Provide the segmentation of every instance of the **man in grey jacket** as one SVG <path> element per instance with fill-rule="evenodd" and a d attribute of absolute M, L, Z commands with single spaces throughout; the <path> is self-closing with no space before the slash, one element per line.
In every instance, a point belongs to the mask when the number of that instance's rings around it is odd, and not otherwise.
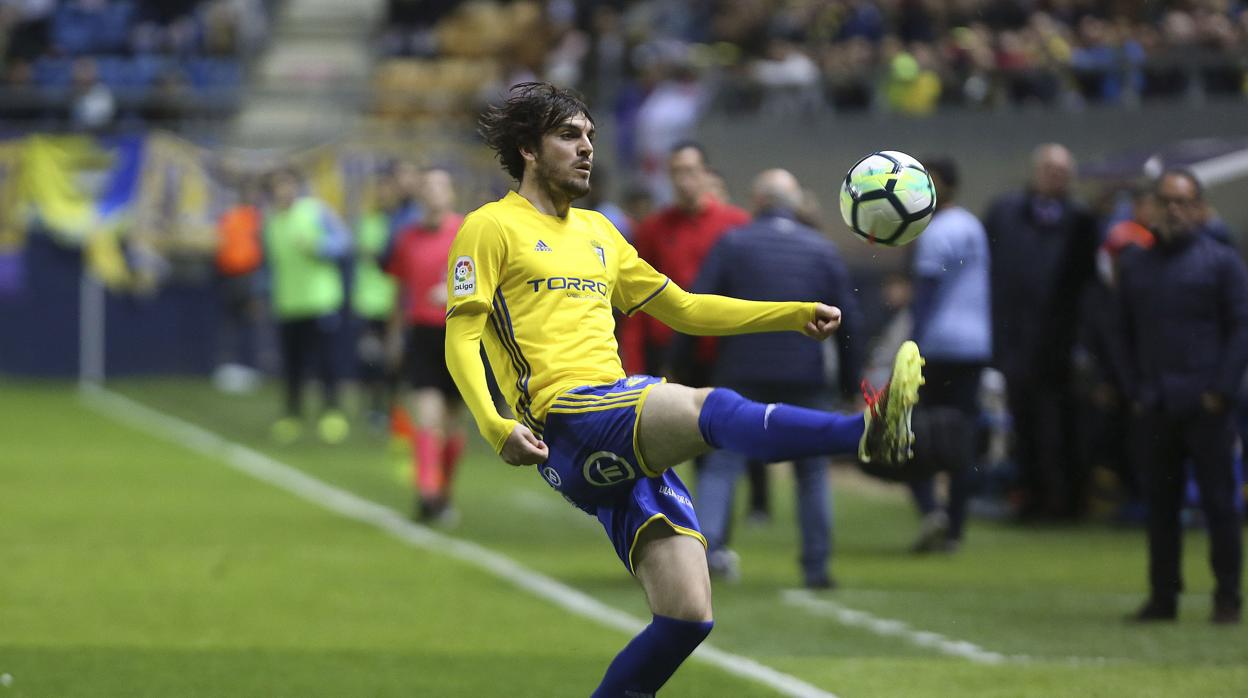
<path fill-rule="evenodd" d="M 925 233 L 915 242 L 914 262 L 913 338 L 923 349 L 927 360 L 923 411 L 944 408 L 960 415 L 963 428 L 955 430 L 960 439 L 951 439 L 956 453 L 967 459 L 950 469 L 947 505 L 938 506 L 933 477 L 921 477 L 909 483 L 914 500 L 924 518 L 919 537 L 912 549 L 916 552 L 954 552 L 961 542 L 969 497 L 970 470 L 976 449 L 980 375 L 992 356 L 992 321 L 990 305 L 990 262 L 987 235 L 978 218 L 957 203 L 959 172 L 953 159 L 935 156 L 924 161 L 937 189 L 936 211 Z"/>

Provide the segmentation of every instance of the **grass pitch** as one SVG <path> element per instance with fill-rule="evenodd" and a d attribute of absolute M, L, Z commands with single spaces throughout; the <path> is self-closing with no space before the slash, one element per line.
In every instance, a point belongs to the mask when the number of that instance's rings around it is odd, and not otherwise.
<path fill-rule="evenodd" d="M 226 468 L 221 461 L 124 425 L 82 404 L 66 384 L 0 382 L 0 678 L 1 696 L 586 696 L 627 636 L 568 613 L 472 566 L 412 547 Z M 790 480 L 778 470 L 772 497 L 777 520 L 765 528 L 738 527 L 735 546 L 743 558 L 743 583 L 716 586 L 717 625 L 710 641 L 841 696 L 1239 696 L 1248 694 L 1248 629 L 1208 625 L 1210 579 L 1203 533 L 1189 533 L 1185 556 L 1188 587 L 1179 624 L 1136 628 L 1120 622 L 1145 593 L 1143 532 L 1095 526 L 1029 529 L 973 521 L 963 551 L 952 557 L 914 558 L 904 552 L 917 522 L 901 491 L 864 485 L 834 473 L 836 548 L 833 570 L 842 588 L 818 596 L 847 608 L 903 623 L 910 634 L 883 636 L 785 602 L 784 592 L 799 583 Z M 503 466 L 475 438 L 456 487 L 463 523 L 451 535 L 475 541 L 640 618 L 647 615 L 640 591 L 615 557 L 596 522 L 563 502 L 532 472 Z M 359 428 L 346 445 L 329 449 L 310 440 L 283 449 L 269 444 L 266 431 L 279 402 L 273 391 L 245 397 L 220 395 L 199 380 L 128 381 L 109 386 L 133 399 L 258 450 L 342 489 L 399 510 L 409 509 L 409 494 L 386 442 Z M 775 691 L 690 660 L 662 693 L 668 696 L 767 696 Z M 940 653 L 910 640 L 923 630 L 1009 657 L 995 666 Z"/>

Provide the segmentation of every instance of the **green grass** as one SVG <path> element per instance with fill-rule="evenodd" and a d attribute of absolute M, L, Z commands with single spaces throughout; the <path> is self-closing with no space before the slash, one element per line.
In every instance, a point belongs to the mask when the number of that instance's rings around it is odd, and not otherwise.
<path fill-rule="evenodd" d="M 627 636 L 567 613 L 473 567 L 407 545 L 230 470 L 218 461 L 123 425 L 79 403 L 70 386 L 12 382 L 0 386 L 0 667 L 14 679 L 0 696 L 586 696 Z M 836 575 L 842 588 L 823 595 L 844 605 L 1026 660 L 989 667 L 848 627 L 785 604 L 780 593 L 799 581 L 790 479 L 780 474 L 773 493 L 777 521 L 764 528 L 739 527 L 736 544 L 744 562 L 742 584 L 716 587 L 716 643 L 843 696 L 1232 696 L 1248 694 L 1248 630 L 1208 625 L 1210 579 L 1204 536 L 1193 532 L 1185 545 L 1188 589 L 1178 625 L 1137 628 L 1120 622 L 1145 593 L 1143 532 L 1099 527 L 1025 529 L 974 521 L 964 550 L 954 557 L 914 558 L 904 553 L 916 520 L 900 491 L 867 487 L 836 471 Z M 647 615 L 640 591 L 617 560 L 596 522 L 563 502 L 529 469 L 512 469 L 493 459 L 476 439 L 456 485 L 463 522 L 453 535 L 476 541 L 638 617 Z M 404 512 L 411 502 L 384 441 L 358 429 L 347 443 L 332 449 L 310 441 L 279 449 L 265 438 L 278 401 L 271 391 L 245 397 L 221 395 L 197 380 L 128 381 L 110 386 L 134 399 L 259 450 L 341 488 Z M 700 662 L 689 662 L 662 693 L 671 696 L 762 696 L 774 693 Z"/>

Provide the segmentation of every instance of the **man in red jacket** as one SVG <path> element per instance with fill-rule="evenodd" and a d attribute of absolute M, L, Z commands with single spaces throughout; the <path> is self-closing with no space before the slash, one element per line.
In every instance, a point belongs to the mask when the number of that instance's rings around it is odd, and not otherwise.
<path fill-rule="evenodd" d="M 726 231 L 749 222 L 749 213 L 720 200 L 711 193 L 711 182 L 705 150 L 697 142 L 685 141 L 674 146 L 669 155 L 668 170 L 675 199 L 672 204 L 645 218 L 638 227 L 634 242 L 639 256 L 682 288 L 691 288 L 708 252 Z M 678 367 L 667 366 L 665 354 L 673 336 L 672 329 L 643 313 L 622 323 L 620 338 L 622 360 L 628 373 L 661 373 Z M 692 375 L 678 376 L 687 384 L 696 386 L 705 385 L 707 376 L 698 371 L 697 366 L 710 366 L 714 357 L 714 342 L 709 338 L 700 338 Z"/>

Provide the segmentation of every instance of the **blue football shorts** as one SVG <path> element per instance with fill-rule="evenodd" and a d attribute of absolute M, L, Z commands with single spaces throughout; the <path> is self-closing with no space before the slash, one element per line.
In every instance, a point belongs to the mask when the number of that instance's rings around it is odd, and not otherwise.
<path fill-rule="evenodd" d="M 545 418 L 544 439 L 549 449 L 548 461 L 536 468 L 545 481 L 575 506 L 599 519 L 621 560 L 630 572 L 634 571 L 632 555 L 639 535 L 649 525 L 662 521 L 677 533 L 697 538 L 705 546 L 688 489 L 671 469 L 656 475 L 645 466 L 638 447 L 638 424 L 643 405 L 651 388 L 664 380 L 653 376 L 635 375 L 607 385 L 585 386 L 573 389 L 556 398 Z"/>

